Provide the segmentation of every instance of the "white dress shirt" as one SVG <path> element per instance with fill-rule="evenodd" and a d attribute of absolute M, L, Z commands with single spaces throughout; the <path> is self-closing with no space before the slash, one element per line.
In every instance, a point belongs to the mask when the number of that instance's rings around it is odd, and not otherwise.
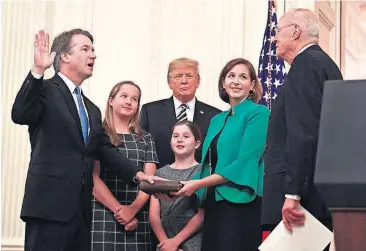
<path fill-rule="evenodd" d="M 192 100 L 184 104 L 188 105 L 187 106 L 186 112 L 188 121 L 189 121 L 193 122 L 195 107 L 196 102 L 196 98 L 193 98 Z M 173 97 L 173 98 L 175 110 L 176 117 L 179 115 L 182 109 L 180 106 L 183 103 L 174 96 Z"/>
<path fill-rule="evenodd" d="M 77 87 L 71 80 L 60 72 L 58 72 L 58 74 L 63 80 L 69 89 L 71 93 L 75 103 L 77 109 L 80 116 L 79 105 L 77 100 L 77 96 L 75 92 L 75 88 Z M 86 114 L 89 120 L 88 112 L 86 108 L 85 103 L 83 99 L 83 97 L 81 94 L 82 101 L 85 108 Z M 79 87 L 81 92 L 82 92 L 81 87 Z"/>
<path fill-rule="evenodd" d="M 310 43 L 312 44 L 309 44 L 302 48 L 296 55 L 297 56 L 298 55 L 311 46 L 315 45 L 315 43 Z"/>

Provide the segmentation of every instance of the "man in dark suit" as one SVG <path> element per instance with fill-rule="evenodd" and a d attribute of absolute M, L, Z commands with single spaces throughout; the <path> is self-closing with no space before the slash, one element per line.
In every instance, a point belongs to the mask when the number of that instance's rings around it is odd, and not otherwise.
<path fill-rule="evenodd" d="M 262 224 L 270 231 L 282 220 L 288 230 L 292 230 L 291 224 L 303 224 L 305 220 L 303 214 L 297 211 L 296 206 L 300 204 L 330 229 L 332 229 L 331 215 L 315 188 L 313 183 L 321 108 L 324 82 L 331 79 L 342 79 L 341 73 L 334 61 L 318 46 L 319 34 L 319 23 L 315 14 L 308 9 L 296 9 L 288 12 L 280 19 L 275 37 L 276 45 L 276 55 L 290 64 L 291 68 L 279 94 L 273 105 L 268 128 L 267 143 L 264 159 L 265 166 L 264 187 L 264 192 L 262 204 Z"/>
<path fill-rule="evenodd" d="M 142 105 L 140 122 L 141 127 L 152 135 L 154 139 L 159 160 L 159 167 L 161 167 L 174 162 L 174 155 L 171 149 L 170 142 L 173 127 L 176 122 L 187 119 L 196 123 L 200 128 L 202 135 L 202 141 L 205 138 L 211 118 L 220 112 L 220 110 L 197 100 L 195 96 L 196 89 L 199 87 L 200 81 L 198 62 L 194 60 L 186 58 L 180 58 L 174 60 L 169 64 L 167 78 L 168 84 L 173 92 L 173 96 L 167 99 L 160 100 Z M 196 160 L 201 161 L 201 146 L 196 152 Z"/>
<path fill-rule="evenodd" d="M 34 64 L 16 97 L 12 110 L 12 119 L 15 123 L 29 126 L 29 131 L 31 147 L 31 158 L 28 171 L 22 208 L 20 217 L 26 222 L 25 241 L 25 251 L 79 251 L 90 250 L 90 229 L 92 209 L 91 205 L 93 182 L 92 174 L 94 162 L 96 158 L 107 164 L 126 182 L 141 180 L 150 180 L 154 178 L 147 176 L 110 146 L 109 138 L 102 129 L 100 110 L 82 93 L 80 86 L 84 80 L 92 76 L 95 59 L 92 36 L 89 32 L 77 29 L 61 33 L 56 37 L 52 45 L 52 54 L 49 53 L 49 36 L 42 31 L 35 35 L 34 46 Z M 48 80 L 43 80 L 43 74 L 53 63 L 56 73 L 54 77 Z"/>

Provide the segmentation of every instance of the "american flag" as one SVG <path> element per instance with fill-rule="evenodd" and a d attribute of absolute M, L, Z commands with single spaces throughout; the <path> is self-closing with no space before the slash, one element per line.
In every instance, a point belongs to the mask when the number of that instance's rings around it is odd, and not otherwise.
<path fill-rule="evenodd" d="M 260 103 L 265 105 L 271 110 L 272 103 L 276 97 L 283 83 L 286 73 L 285 68 L 284 61 L 276 57 L 276 48 L 275 44 L 274 39 L 276 32 L 277 18 L 275 2 L 274 0 L 268 0 L 268 9 L 267 22 L 265 31 L 263 41 L 261 52 L 259 60 L 259 65 L 258 74 L 259 80 L 263 87 L 263 95 Z"/>

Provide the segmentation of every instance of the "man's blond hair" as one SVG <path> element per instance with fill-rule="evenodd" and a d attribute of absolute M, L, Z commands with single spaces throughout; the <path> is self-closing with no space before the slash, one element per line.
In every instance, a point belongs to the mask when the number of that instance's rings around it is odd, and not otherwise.
<path fill-rule="evenodd" d="M 177 68 L 182 67 L 186 67 L 195 69 L 197 73 L 197 74 L 199 78 L 199 65 L 198 61 L 191 59 L 182 57 L 174 60 L 170 62 L 168 68 L 167 79 L 169 80 L 172 71 L 173 71 Z"/>

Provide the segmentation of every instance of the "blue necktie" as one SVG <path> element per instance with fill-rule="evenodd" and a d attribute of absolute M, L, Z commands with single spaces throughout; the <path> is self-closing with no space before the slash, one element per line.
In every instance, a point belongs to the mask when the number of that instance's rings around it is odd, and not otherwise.
<path fill-rule="evenodd" d="M 82 131 L 84 142 L 86 144 L 88 136 L 88 120 L 85 108 L 82 100 L 81 93 L 79 87 L 77 87 L 76 86 L 75 91 L 77 98 L 79 109 L 79 114 Z"/>

